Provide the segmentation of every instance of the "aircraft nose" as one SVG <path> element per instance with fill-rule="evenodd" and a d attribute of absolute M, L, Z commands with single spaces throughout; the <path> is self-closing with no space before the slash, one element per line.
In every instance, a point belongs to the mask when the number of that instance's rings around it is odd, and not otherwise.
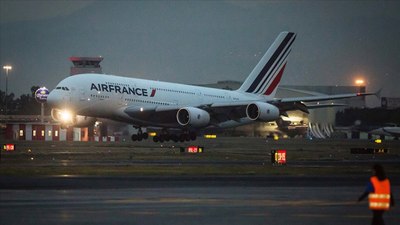
<path fill-rule="evenodd" d="M 53 107 L 60 103 L 61 102 L 61 98 L 60 95 L 57 94 L 53 91 L 51 91 L 47 97 L 47 104 L 52 107 Z"/>

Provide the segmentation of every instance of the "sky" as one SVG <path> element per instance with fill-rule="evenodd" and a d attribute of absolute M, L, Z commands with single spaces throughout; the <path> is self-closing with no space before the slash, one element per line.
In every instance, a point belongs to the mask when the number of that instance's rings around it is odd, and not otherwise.
<path fill-rule="evenodd" d="M 112 1 L 104 0 L 44 1 L 0 0 L 0 65 L 12 64 L 13 68 L 8 77 L 8 90 L 17 96 L 30 92 L 31 86 L 38 85 L 53 89 L 59 81 L 68 76 L 72 63 L 67 59 L 72 56 L 104 56 L 102 64 L 104 73 L 132 77 L 190 84 L 205 84 L 225 80 L 244 81 L 278 34 L 282 31 L 292 31 L 298 34 L 281 82 L 285 85 L 353 85 L 356 78 L 365 79 L 368 91 L 375 91 L 382 88 L 382 97 L 400 97 L 400 13 L 400 1 L 202 1 Z M 1 70 L 0 89 L 5 91 L 5 70 Z M 371 107 L 379 103 L 377 99 L 371 102 Z"/>

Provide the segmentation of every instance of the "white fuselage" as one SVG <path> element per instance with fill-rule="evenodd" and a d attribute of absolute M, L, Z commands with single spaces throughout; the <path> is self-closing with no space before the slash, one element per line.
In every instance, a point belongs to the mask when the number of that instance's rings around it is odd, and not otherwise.
<path fill-rule="evenodd" d="M 189 85 L 140 79 L 110 75 L 96 74 L 81 74 L 68 77 L 61 81 L 53 91 L 48 95 L 48 102 L 61 109 L 66 108 L 75 112 L 74 114 L 92 117 L 113 119 L 126 122 L 134 123 L 135 121 L 127 117 L 121 117 L 121 109 L 129 107 L 149 108 L 162 107 L 184 107 L 188 106 L 197 107 L 204 105 L 209 105 L 219 103 L 233 103 L 243 101 L 251 101 L 266 100 L 265 96 L 259 96 L 251 94 L 234 91 L 211 88 Z"/>

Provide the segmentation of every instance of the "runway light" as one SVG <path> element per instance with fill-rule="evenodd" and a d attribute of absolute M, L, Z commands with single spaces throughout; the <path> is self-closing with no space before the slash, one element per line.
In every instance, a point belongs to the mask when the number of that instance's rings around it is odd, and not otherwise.
<path fill-rule="evenodd" d="M 198 153 L 202 153 L 204 152 L 204 148 L 199 146 L 189 146 L 187 147 L 182 147 L 180 148 L 181 152 L 182 153 L 186 152 L 187 153 L 195 154 Z"/>
<path fill-rule="evenodd" d="M 15 149 L 15 144 L 4 144 L 3 147 L 4 150 L 7 151 L 14 151 Z"/>
<path fill-rule="evenodd" d="M 275 165 L 284 165 L 286 164 L 286 160 L 287 156 L 286 150 L 272 150 L 271 153 L 271 162 Z"/>
<path fill-rule="evenodd" d="M 204 135 L 204 138 L 209 139 L 216 139 L 217 137 L 217 135 L 215 134 L 208 134 Z"/>

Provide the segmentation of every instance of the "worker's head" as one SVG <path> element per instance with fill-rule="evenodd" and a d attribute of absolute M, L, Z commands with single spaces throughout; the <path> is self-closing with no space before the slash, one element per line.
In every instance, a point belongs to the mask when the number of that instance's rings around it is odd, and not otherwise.
<path fill-rule="evenodd" d="M 373 167 L 373 172 L 375 176 L 378 176 L 376 177 L 380 180 L 382 180 L 386 179 L 386 175 L 384 170 L 382 166 L 383 165 L 377 164 L 375 164 Z"/>

